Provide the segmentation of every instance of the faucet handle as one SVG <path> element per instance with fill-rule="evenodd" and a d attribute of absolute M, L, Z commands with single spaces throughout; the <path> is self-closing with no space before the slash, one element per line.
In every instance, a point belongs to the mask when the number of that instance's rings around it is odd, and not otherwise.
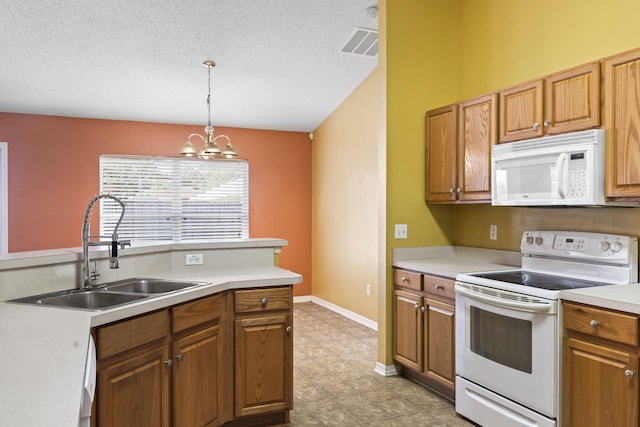
<path fill-rule="evenodd" d="M 126 245 L 127 246 L 131 247 L 131 243 L 130 240 L 119 240 L 118 242 L 120 246 L 121 249 L 124 249 Z"/>

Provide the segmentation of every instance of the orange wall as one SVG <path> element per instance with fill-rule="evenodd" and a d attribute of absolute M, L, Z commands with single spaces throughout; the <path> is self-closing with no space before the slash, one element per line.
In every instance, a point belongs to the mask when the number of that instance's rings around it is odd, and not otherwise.
<path fill-rule="evenodd" d="M 9 211 L 8 216 L 9 240 L 9 252 L 16 252 L 81 246 L 81 227 L 86 206 L 90 199 L 99 192 L 99 154 L 126 154 L 176 156 L 190 133 L 202 133 L 204 126 L 197 126 L 0 113 L 0 141 L 8 143 Z M 303 274 L 304 283 L 293 288 L 296 295 L 311 295 L 311 144 L 306 133 L 216 127 L 216 134 L 225 134 L 230 137 L 241 158 L 248 159 L 250 167 L 250 237 L 270 237 L 287 239 L 290 244 L 280 253 L 279 266 Z"/>

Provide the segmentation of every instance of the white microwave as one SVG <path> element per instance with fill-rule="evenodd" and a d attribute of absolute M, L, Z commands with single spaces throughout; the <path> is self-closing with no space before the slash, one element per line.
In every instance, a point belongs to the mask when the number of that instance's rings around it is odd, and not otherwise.
<path fill-rule="evenodd" d="M 504 206 L 594 206 L 607 204 L 604 195 L 604 129 L 590 130 L 496 145 L 492 150 L 492 205 Z"/>

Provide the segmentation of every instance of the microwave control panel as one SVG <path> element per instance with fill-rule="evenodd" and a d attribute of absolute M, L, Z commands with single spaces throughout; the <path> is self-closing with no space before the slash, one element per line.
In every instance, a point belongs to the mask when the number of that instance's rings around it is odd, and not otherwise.
<path fill-rule="evenodd" d="M 588 193 L 588 182 L 587 171 L 586 152 L 580 152 L 578 153 L 572 153 L 569 155 L 568 166 L 568 190 L 567 197 L 573 199 L 582 199 L 586 197 Z"/>

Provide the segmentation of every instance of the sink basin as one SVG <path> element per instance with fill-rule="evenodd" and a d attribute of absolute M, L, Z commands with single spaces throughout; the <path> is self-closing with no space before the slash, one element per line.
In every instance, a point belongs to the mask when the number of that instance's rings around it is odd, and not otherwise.
<path fill-rule="evenodd" d="M 82 292 L 45 298 L 36 301 L 37 304 L 49 305 L 92 310 L 109 308 L 136 301 L 148 297 L 145 295 L 137 295 L 116 293 L 97 291 Z"/>
<path fill-rule="evenodd" d="M 205 284 L 205 282 L 181 281 L 141 278 L 133 278 L 105 284 L 89 289 L 75 289 L 15 299 L 6 302 L 10 302 L 66 308 L 90 310 L 104 310 L 160 295 Z"/>
<path fill-rule="evenodd" d="M 8 302 L 15 302 L 39 305 L 90 310 L 102 310 L 137 301 L 148 297 L 148 295 L 115 293 L 91 289 L 93 290 L 77 290 L 63 291 L 12 300 Z"/>
<path fill-rule="evenodd" d="M 158 279 L 136 278 L 111 283 L 104 285 L 101 289 L 112 292 L 116 292 L 140 294 L 159 294 L 171 292 L 196 286 L 202 284 L 201 282 L 191 282 L 177 281 Z"/>

